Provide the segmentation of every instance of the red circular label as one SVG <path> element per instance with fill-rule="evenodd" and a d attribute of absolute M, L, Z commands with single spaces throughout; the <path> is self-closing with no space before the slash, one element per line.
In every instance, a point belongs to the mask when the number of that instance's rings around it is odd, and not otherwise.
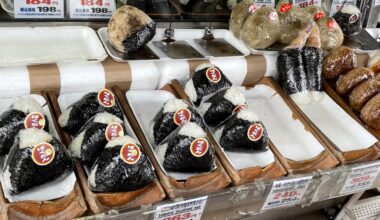
<path fill-rule="evenodd" d="M 47 165 L 53 161 L 55 155 L 55 151 L 53 146 L 51 144 L 47 143 L 42 143 L 35 145 L 32 151 L 32 158 L 34 162 L 38 165 L 43 166 Z"/>
<path fill-rule="evenodd" d="M 357 21 L 359 18 L 359 13 L 358 13 L 351 15 L 349 19 L 349 23 L 353 23 Z"/>
<path fill-rule="evenodd" d="M 216 68 L 215 67 L 211 67 L 206 70 L 206 75 L 209 81 L 213 83 L 218 83 L 221 79 L 221 75 L 220 71 Z"/>
<path fill-rule="evenodd" d="M 285 3 L 287 4 L 283 4 L 280 9 L 280 12 L 283 13 L 288 11 L 292 8 L 292 4 L 290 3 Z"/>
<path fill-rule="evenodd" d="M 239 105 L 236 107 L 235 108 L 233 111 L 233 113 L 237 113 L 246 108 L 247 108 L 247 105 L 245 104 L 241 105 Z"/>
<path fill-rule="evenodd" d="M 334 20 L 330 20 L 327 22 L 327 26 L 330 28 L 334 28 L 336 26 L 336 22 Z"/>
<path fill-rule="evenodd" d="M 127 143 L 125 144 L 124 144 L 120 151 L 120 155 L 123 161 L 128 164 L 134 164 L 138 162 L 141 156 L 141 152 L 139 148 L 136 144 L 132 143 Z"/>
<path fill-rule="evenodd" d="M 325 15 L 325 13 L 324 12 L 320 12 L 314 15 L 314 20 L 316 21 L 324 17 Z"/>
<path fill-rule="evenodd" d="M 257 9 L 257 5 L 256 4 L 252 4 L 248 9 L 248 10 L 250 13 L 254 13 Z"/>
<path fill-rule="evenodd" d="M 180 125 L 186 122 L 190 121 L 191 117 L 191 113 L 188 109 L 184 108 L 182 109 L 180 109 L 176 111 L 173 117 L 174 122 L 176 125 Z"/>
<path fill-rule="evenodd" d="M 103 89 L 98 92 L 98 99 L 99 103 L 105 107 L 111 107 L 115 105 L 115 101 L 114 94 L 109 90 L 107 89 Z"/>
<path fill-rule="evenodd" d="M 41 113 L 37 112 L 32 112 L 27 115 L 24 121 L 24 126 L 27 130 L 27 128 L 32 128 L 43 129 L 45 127 L 46 121 L 44 117 Z"/>
<path fill-rule="evenodd" d="M 208 150 L 209 144 L 207 140 L 203 138 L 197 138 L 192 142 L 190 146 L 190 150 L 193 156 L 197 157 L 201 157 L 205 155 Z"/>
<path fill-rule="evenodd" d="M 106 129 L 105 134 L 107 141 L 113 140 L 114 139 L 118 137 L 124 136 L 124 131 L 122 126 L 118 123 L 114 122 L 109 124 L 108 125 Z"/>
<path fill-rule="evenodd" d="M 270 12 L 268 16 L 269 20 L 274 21 L 278 19 L 278 15 L 277 12 L 271 12 L 271 14 Z"/>
<path fill-rule="evenodd" d="M 260 139 L 262 137 L 264 130 L 263 126 L 260 124 L 255 124 L 251 125 L 248 129 L 247 134 L 248 138 L 252 141 L 256 141 Z"/>

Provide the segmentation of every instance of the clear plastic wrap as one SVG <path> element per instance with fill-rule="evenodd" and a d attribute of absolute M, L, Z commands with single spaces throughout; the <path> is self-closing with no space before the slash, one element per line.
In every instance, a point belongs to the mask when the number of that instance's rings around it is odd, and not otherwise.
<path fill-rule="evenodd" d="M 361 31 L 361 13 L 359 9 L 356 6 L 352 5 L 344 5 L 338 12 L 334 14 L 333 18 L 335 19 L 342 29 L 343 33 L 347 36 L 351 36 L 357 34 Z"/>
<path fill-rule="evenodd" d="M 279 39 L 280 35 L 280 21 L 277 12 L 273 8 L 267 7 L 263 7 L 258 9 L 252 14 L 247 18 L 242 28 L 240 35 L 241 38 L 248 47 L 254 49 L 263 49 L 268 47 L 273 44 Z"/>
<path fill-rule="evenodd" d="M 246 20 L 251 13 L 254 13 L 258 6 L 254 4 L 255 0 L 244 0 L 239 3 L 236 6 L 232 11 L 230 16 L 229 25 L 229 30 L 237 37 L 239 37 L 243 26 Z"/>
<path fill-rule="evenodd" d="M 339 76 L 338 80 L 336 82 L 336 90 L 339 94 L 344 95 L 351 91 L 353 89 L 358 85 L 368 79 L 374 77 L 374 73 L 369 68 L 361 67 L 360 68 L 356 68 L 351 70 L 345 74 Z"/>
<path fill-rule="evenodd" d="M 323 17 L 317 21 L 317 24 L 319 28 L 320 32 L 321 42 L 321 46 L 324 51 L 329 51 L 337 48 L 341 46 L 342 46 L 344 39 L 343 33 L 340 27 L 333 18 L 327 17 Z"/>
<path fill-rule="evenodd" d="M 201 126 L 202 128 L 206 128 L 202 117 L 195 108 L 191 107 L 185 100 L 179 99 L 171 99 L 166 101 L 164 105 L 154 118 L 152 123 L 153 129 L 153 134 L 155 143 L 158 144 L 164 140 L 167 136 L 182 124 L 189 121 L 194 122 Z"/>
<path fill-rule="evenodd" d="M 55 138 L 46 132 L 46 131 L 34 128 L 30 128 L 21 130 L 16 137 L 14 146 L 12 148 L 5 162 L 5 165 L 3 169 L 2 184 L 7 185 L 11 195 L 15 195 L 28 190 L 34 187 L 68 176 L 73 170 L 73 162 L 68 153 L 65 146 L 62 144 Z"/>
<path fill-rule="evenodd" d="M 316 21 L 317 21 L 322 18 L 325 17 L 325 14 L 322 8 L 318 6 L 314 5 L 310 5 L 308 6 L 303 10 L 305 10 L 311 15 L 315 22 Z"/>
<path fill-rule="evenodd" d="M 380 71 L 380 51 L 376 52 L 373 56 L 372 55 L 368 62 L 368 67 L 371 68 L 372 71 L 376 74 L 378 74 Z"/>
<path fill-rule="evenodd" d="M 154 36 L 156 32 L 156 25 L 154 21 L 147 15 L 142 11 L 132 6 L 122 6 L 115 11 L 112 17 L 109 22 L 108 26 L 108 30 L 110 42 L 114 48 L 123 53 L 128 52 L 132 52 L 137 50 L 148 43 Z"/>
<path fill-rule="evenodd" d="M 107 112 L 97 113 L 97 114 L 89 120 L 85 124 L 78 133 L 73 139 L 69 147 L 69 149 L 73 157 L 80 161 L 82 164 L 90 166 L 94 163 L 98 156 L 100 155 L 108 141 L 120 136 L 124 136 L 126 133 L 126 129 L 124 125 L 122 120 L 115 116 Z"/>
<path fill-rule="evenodd" d="M 117 103 L 116 97 L 111 91 L 106 89 L 101 89 L 98 93 L 94 92 L 89 93 L 84 96 L 79 100 L 70 106 L 60 115 L 59 120 L 59 124 L 64 130 L 70 134 L 75 135 L 88 120 L 92 117 L 98 113 L 103 112 L 107 112 L 113 114 L 123 120 L 123 115 Z"/>
<path fill-rule="evenodd" d="M 156 178 L 150 162 L 139 144 L 132 138 L 128 136 L 123 136 L 114 139 L 108 142 L 104 150 L 94 164 L 90 172 L 88 179 L 88 183 L 91 190 L 97 192 L 121 192 L 132 191 L 140 189 L 153 182 Z"/>
<path fill-rule="evenodd" d="M 380 81 L 374 78 L 370 78 L 365 81 L 353 89 L 349 96 L 349 102 L 352 108 L 357 111 L 360 112 L 362 108 L 366 103 L 369 100 L 373 97 L 378 93 L 380 92 Z"/>
<path fill-rule="evenodd" d="M 323 63 L 323 75 L 328 79 L 335 79 L 339 76 L 346 73 L 351 70 L 357 67 L 357 60 L 356 56 L 354 52 L 351 48 L 343 46 L 340 47 L 331 51 L 325 59 Z"/>
<path fill-rule="evenodd" d="M 380 129 L 380 110 L 379 112 L 380 106 L 380 93 L 378 93 L 378 94 L 369 100 L 362 109 L 361 112 L 360 117 L 368 126 L 376 129 Z"/>

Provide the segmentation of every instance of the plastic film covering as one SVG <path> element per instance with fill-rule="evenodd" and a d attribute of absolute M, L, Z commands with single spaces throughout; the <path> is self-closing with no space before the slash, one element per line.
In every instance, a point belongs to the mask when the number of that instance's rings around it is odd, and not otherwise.
<path fill-rule="evenodd" d="M 305 47 L 302 52 L 303 54 L 303 61 L 305 65 L 305 70 L 306 72 L 309 85 L 309 90 L 312 91 L 322 91 L 322 68 L 323 56 L 323 52 L 321 48 L 309 47 Z"/>
<path fill-rule="evenodd" d="M 337 48 L 341 46 L 342 46 L 344 39 L 343 33 L 340 27 L 333 18 L 329 17 L 323 17 L 317 21 L 317 24 L 319 28 L 320 32 L 321 42 L 321 46 L 324 51 L 329 51 Z"/>
<path fill-rule="evenodd" d="M 355 54 L 353 50 L 350 48 L 343 46 L 338 48 L 331 51 L 326 58 L 323 63 L 323 75 L 328 79 L 335 79 L 339 76 L 357 67 L 357 59 Z"/>
<path fill-rule="evenodd" d="M 362 109 L 361 112 L 360 116 L 363 121 L 369 126 L 376 129 L 380 129 L 380 110 L 379 112 L 380 106 L 380 93 L 378 93 L 378 94 L 368 101 Z"/>
<path fill-rule="evenodd" d="M 3 180 L 2 184 L 9 184 L 10 194 L 15 195 L 37 186 L 59 179 L 63 178 L 70 174 L 73 170 L 73 162 L 68 153 L 65 146 L 45 131 L 33 128 L 21 130 L 16 138 L 15 143 L 10 152 L 5 162 L 5 165 L 3 169 Z M 36 163 L 34 158 L 31 156 L 36 154 L 32 153 L 36 147 L 38 151 L 44 151 L 52 159 L 48 164 L 42 165 Z M 54 149 L 52 154 L 52 149 L 44 148 L 46 146 L 41 144 L 41 148 L 36 146 L 42 143 L 39 141 L 43 139 L 44 135 L 48 137 L 49 141 L 43 142 L 51 145 Z M 20 143 L 28 143 L 24 146 L 21 146 Z M 41 156 L 40 162 L 45 162 Z"/>
<path fill-rule="evenodd" d="M 139 148 L 139 154 L 136 149 L 132 149 L 128 154 L 133 156 L 140 155 L 132 164 L 131 162 L 127 163 L 122 157 L 122 148 L 129 148 L 124 146 L 131 143 L 125 142 L 123 138 L 128 136 L 123 137 L 119 137 L 108 143 L 106 147 L 94 164 L 92 168 L 88 179 L 90 189 L 95 192 L 121 192 L 132 191 L 140 189 L 153 182 L 156 178 L 150 162 L 139 144 L 133 142 L 133 144 Z M 133 140 L 129 136 L 128 139 Z M 119 144 L 112 145 L 117 142 Z M 110 144 L 113 146 L 108 146 Z"/>
<path fill-rule="evenodd" d="M 380 71 L 380 51 L 376 53 L 372 56 L 371 57 L 368 63 L 368 67 L 371 68 L 372 72 L 373 70 L 375 74 L 378 74 Z"/>
<path fill-rule="evenodd" d="M 317 21 L 322 18 L 325 17 L 325 14 L 322 8 L 318 6 L 314 5 L 310 5 L 308 6 L 303 10 L 305 10 L 310 14 L 314 20 L 315 21 Z"/>
<path fill-rule="evenodd" d="M 374 73 L 369 68 L 361 67 L 359 68 L 355 68 L 343 75 L 340 75 L 336 83 L 336 90 L 339 94 L 344 95 L 348 93 L 358 85 L 363 82 L 370 78 L 374 78 Z"/>
<path fill-rule="evenodd" d="M 343 33 L 347 36 L 351 36 L 357 34 L 361 31 L 361 15 L 360 11 L 356 6 L 352 5 L 345 5 L 333 16 L 342 29 Z"/>
<path fill-rule="evenodd" d="M 253 10 L 256 10 L 257 5 L 254 5 L 254 0 L 244 0 L 239 3 L 236 6 L 232 11 L 230 17 L 229 26 L 229 30 L 237 37 L 239 37 L 243 26 L 246 20 L 250 14 L 254 12 Z"/>
<path fill-rule="evenodd" d="M 370 78 L 353 89 L 349 96 L 349 102 L 352 107 L 357 111 L 360 112 L 362 108 L 366 103 L 368 101 L 378 93 L 380 92 L 380 83 L 377 79 L 371 78 Z"/>
<path fill-rule="evenodd" d="M 268 47 L 273 44 L 279 39 L 280 35 L 280 21 L 277 12 L 273 8 L 267 7 L 263 7 L 258 9 L 252 14 L 248 17 L 244 24 L 240 34 L 241 38 L 248 47 L 254 49 L 263 49 Z"/>

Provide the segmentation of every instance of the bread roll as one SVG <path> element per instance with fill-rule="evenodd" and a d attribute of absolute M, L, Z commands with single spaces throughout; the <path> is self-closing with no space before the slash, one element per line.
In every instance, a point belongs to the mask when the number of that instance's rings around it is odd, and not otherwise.
<path fill-rule="evenodd" d="M 349 97 L 349 101 L 351 106 L 357 111 L 360 112 L 362 108 L 366 103 L 369 100 L 373 97 L 380 92 L 380 81 L 377 80 L 373 78 L 370 78 L 353 89 Z"/>
<path fill-rule="evenodd" d="M 331 51 L 326 58 L 323 63 L 323 75 L 328 79 L 334 79 L 338 77 L 338 76 L 347 72 L 354 68 L 356 68 L 357 64 L 357 59 L 355 54 L 353 50 L 350 48 L 343 46 L 338 48 Z"/>
<path fill-rule="evenodd" d="M 364 123 L 371 127 L 376 129 L 380 129 L 380 94 L 378 94 L 368 101 L 361 111 L 361 115 L 360 116 Z"/>
<path fill-rule="evenodd" d="M 336 89 L 339 94 L 344 95 L 351 91 L 351 90 L 362 82 L 370 78 L 374 78 L 374 74 L 371 70 L 367 68 L 361 67 L 362 68 L 358 68 L 354 69 L 343 75 L 340 75 L 336 83 Z"/>

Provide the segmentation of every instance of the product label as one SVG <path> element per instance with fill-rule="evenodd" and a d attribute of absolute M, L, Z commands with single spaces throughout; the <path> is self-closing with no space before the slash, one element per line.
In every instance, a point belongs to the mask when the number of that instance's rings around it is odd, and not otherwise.
<path fill-rule="evenodd" d="M 336 22 L 332 19 L 327 22 L 327 26 L 332 29 L 336 27 L 337 23 L 336 25 Z"/>
<path fill-rule="evenodd" d="M 191 117 L 191 113 L 190 110 L 189 110 L 185 108 L 181 109 L 180 109 L 176 111 L 173 117 L 173 120 L 176 125 L 180 125 L 186 122 L 190 121 Z"/>
<path fill-rule="evenodd" d="M 114 94 L 109 90 L 107 89 L 103 89 L 98 92 L 98 99 L 99 103 L 105 107 L 113 107 L 115 104 L 115 99 Z"/>
<path fill-rule="evenodd" d="M 218 83 L 221 79 L 221 75 L 220 71 L 216 68 L 215 67 L 211 67 L 206 70 L 206 76 L 210 82 L 214 83 Z"/>
<path fill-rule="evenodd" d="M 51 144 L 47 143 L 41 143 L 36 145 L 35 145 L 32 151 L 32 158 L 35 164 L 36 163 L 38 165 L 43 166 L 47 165 L 53 161 L 55 155 L 55 151 L 53 146 Z"/>
<path fill-rule="evenodd" d="M 290 3 L 285 3 L 287 4 L 283 4 L 280 9 L 280 12 L 283 13 L 287 12 L 288 11 L 292 8 L 292 4 Z"/>
<path fill-rule="evenodd" d="M 44 117 L 41 113 L 37 112 L 32 112 L 27 115 L 24 121 L 24 127 L 27 128 L 31 128 L 44 129 L 45 125 L 46 122 Z"/>
<path fill-rule="evenodd" d="M 248 128 L 247 135 L 250 140 L 254 142 L 258 140 L 262 137 L 264 130 L 263 126 L 260 124 L 256 123 L 252 125 Z"/>
<path fill-rule="evenodd" d="M 132 143 L 127 143 L 125 144 L 124 144 L 120 151 L 120 155 L 123 161 L 128 164 L 134 164 L 138 162 L 141 156 L 141 152 L 139 148 L 136 144 Z"/>
<path fill-rule="evenodd" d="M 233 113 L 237 113 L 241 111 L 242 110 L 247 108 L 247 105 L 245 104 L 241 105 L 239 105 L 236 107 L 235 108 L 233 111 Z"/>
<path fill-rule="evenodd" d="M 112 13 L 116 10 L 115 0 L 70 0 L 70 18 L 81 19 L 108 19 L 112 17 Z"/>
<path fill-rule="evenodd" d="M 293 179 L 274 181 L 271 189 L 261 210 L 267 210 L 281 207 L 297 205 L 300 202 L 304 195 L 312 177 L 311 175 L 306 177 L 302 177 Z"/>
<path fill-rule="evenodd" d="M 249 13 L 251 13 L 251 14 L 255 12 L 257 9 L 257 5 L 256 4 L 252 4 L 248 9 Z"/>
<path fill-rule="evenodd" d="M 108 141 L 112 140 L 118 137 L 124 136 L 124 131 L 122 126 L 118 123 L 114 122 L 109 124 L 108 125 L 105 132 L 105 136 L 107 140 Z"/>
<path fill-rule="evenodd" d="M 205 155 L 208 150 L 209 146 L 209 144 L 207 140 L 203 138 L 197 138 L 192 142 L 190 146 L 190 150 L 193 156 L 197 157 L 201 157 Z"/>
<path fill-rule="evenodd" d="M 349 19 L 349 23 L 351 23 L 351 24 L 355 22 L 359 19 L 360 15 L 361 14 L 358 13 L 351 15 Z"/>
<path fill-rule="evenodd" d="M 322 18 L 325 17 L 325 13 L 324 12 L 320 12 L 314 15 L 314 20 L 317 21 Z"/>
<path fill-rule="evenodd" d="M 342 8 L 343 4 L 347 6 L 348 5 L 352 5 L 356 6 L 356 1 L 358 0 L 333 0 L 332 3 L 330 12 L 330 16 L 332 16 L 338 11 Z"/>
<path fill-rule="evenodd" d="M 372 186 L 380 170 L 380 163 L 375 163 L 377 164 L 371 164 L 358 167 L 353 169 L 350 174 L 347 178 L 340 192 L 341 196 L 343 194 L 349 194 L 368 189 Z"/>
<path fill-rule="evenodd" d="M 293 3 L 295 5 L 300 8 L 304 8 L 312 5 L 321 6 L 321 1 L 319 0 L 294 0 Z"/>
<path fill-rule="evenodd" d="M 174 203 L 157 206 L 154 216 L 154 220 L 200 220 L 207 202 L 207 196 L 202 197 L 183 201 Z"/>
<path fill-rule="evenodd" d="M 275 6 L 275 0 L 256 0 L 255 3 L 256 4 L 258 8 L 264 6 L 274 8 Z"/>
<path fill-rule="evenodd" d="M 64 18 L 64 0 L 15 0 L 14 3 L 14 12 L 15 18 L 28 18 L 32 19 L 41 18 L 51 18 L 49 19 L 58 18 Z"/>
<path fill-rule="evenodd" d="M 380 5 L 380 0 L 375 0 L 374 6 Z"/>
<path fill-rule="evenodd" d="M 268 16 L 269 20 L 273 21 L 278 20 L 278 16 L 277 12 L 271 12 L 271 14 L 270 12 Z"/>

